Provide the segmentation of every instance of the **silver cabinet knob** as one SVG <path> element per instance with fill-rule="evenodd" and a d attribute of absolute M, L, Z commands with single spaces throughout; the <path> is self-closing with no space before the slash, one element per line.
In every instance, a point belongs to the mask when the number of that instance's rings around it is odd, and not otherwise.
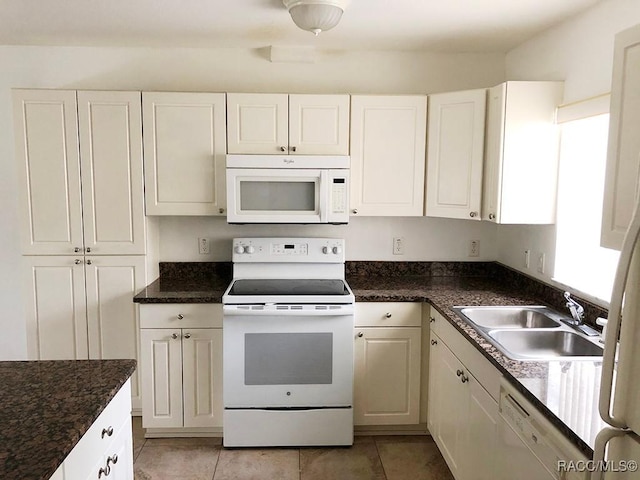
<path fill-rule="evenodd" d="M 285 146 L 280 146 L 280 151 L 282 152 L 286 152 L 287 150 Z"/>
<path fill-rule="evenodd" d="M 489 215 L 489 219 L 492 220 L 494 220 L 496 218 L 495 215 L 496 214 L 490 213 Z"/>
<path fill-rule="evenodd" d="M 470 380 L 469 379 L 467 376 L 463 375 L 461 377 L 461 381 L 462 383 L 466 383 Z"/>
<path fill-rule="evenodd" d="M 459 377 L 463 375 L 463 371 L 459 369 L 456 371 L 456 375 Z"/>
<path fill-rule="evenodd" d="M 178 314 L 177 317 L 180 321 L 181 320 L 184 318 L 184 315 L 182 314 Z"/>
<path fill-rule="evenodd" d="M 430 317 L 430 323 L 435 323 L 435 321 L 436 321 L 434 317 Z"/>
<path fill-rule="evenodd" d="M 360 338 L 363 337 L 364 333 L 363 335 L 363 332 L 360 332 L 356 335 Z"/>
<path fill-rule="evenodd" d="M 357 209 L 353 209 L 352 212 L 353 214 L 357 214 L 358 212 L 358 210 Z"/>
<path fill-rule="evenodd" d="M 110 437 L 113 435 L 114 431 L 113 427 L 111 426 L 107 427 L 109 428 L 103 428 L 101 434 L 101 438 L 104 438 L 106 434 L 106 436 Z"/>
<path fill-rule="evenodd" d="M 87 247 L 86 250 L 87 253 L 90 253 L 91 252 L 91 248 L 89 247 Z"/>
<path fill-rule="evenodd" d="M 224 214 L 225 210 L 224 208 L 219 208 L 219 212 L 220 214 Z"/>
<path fill-rule="evenodd" d="M 75 259 L 74 262 L 77 266 L 78 265 L 82 263 L 82 260 L 79 259 Z"/>
<path fill-rule="evenodd" d="M 75 253 L 77 253 L 81 252 L 82 249 L 79 247 L 75 247 L 74 250 Z"/>
<path fill-rule="evenodd" d="M 291 146 L 293 147 L 290 147 L 292 152 L 296 152 L 297 151 L 297 147 L 295 146 Z"/>
<path fill-rule="evenodd" d="M 117 464 L 118 460 L 118 456 L 117 454 L 113 454 L 112 456 L 107 457 L 107 461 L 106 465 L 109 466 L 110 463 L 115 464 L 113 465 Z"/>
<path fill-rule="evenodd" d="M 477 212 L 473 211 L 471 212 L 469 213 L 471 214 L 469 214 L 471 218 L 475 218 L 477 216 Z"/>
<path fill-rule="evenodd" d="M 185 333 L 184 336 L 185 339 L 187 339 L 191 338 L 191 334 L 189 333 Z"/>
<path fill-rule="evenodd" d="M 174 334 L 171 334 L 171 338 L 174 339 L 176 339 L 180 336 L 176 333 L 172 333 Z"/>
<path fill-rule="evenodd" d="M 88 259 L 87 261 L 86 259 L 86 264 L 89 265 L 91 265 L 92 264 L 92 260 Z"/>
<path fill-rule="evenodd" d="M 389 312 L 388 311 L 385 315 L 385 318 L 391 318 L 392 316 L 393 315 Z"/>
<path fill-rule="evenodd" d="M 431 340 L 431 342 L 430 342 L 432 346 L 435 345 L 439 344 L 438 343 L 437 340 Z"/>
<path fill-rule="evenodd" d="M 103 475 L 106 476 L 108 476 L 109 475 L 111 470 L 109 465 L 107 465 L 106 468 L 101 467 L 99 470 L 98 475 L 98 479 L 101 479 Z"/>

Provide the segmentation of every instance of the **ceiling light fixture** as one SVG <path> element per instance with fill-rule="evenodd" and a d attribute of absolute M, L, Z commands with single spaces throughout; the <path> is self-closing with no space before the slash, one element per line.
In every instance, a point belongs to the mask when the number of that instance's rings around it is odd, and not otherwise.
<path fill-rule="evenodd" d="M 316 36 L 321 32 L 329 30 L 338 24 L 344 11 L 347 1 L 345 0 L 283 0 L 283 3 L 288 10 L 295 24 L 300 28 L 314 33 Z"/>

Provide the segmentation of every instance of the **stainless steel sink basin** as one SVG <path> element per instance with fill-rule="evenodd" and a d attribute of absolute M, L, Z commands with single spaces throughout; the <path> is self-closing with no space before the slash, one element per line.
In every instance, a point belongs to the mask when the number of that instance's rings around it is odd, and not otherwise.
<path fill-rule="evenodd" d="M 468 319 L 469 321 L 482 328 L 519 328 L 556 328 L 561 326 L 560 322 L 552 318 L 555 313 L 546 307 L 528 306 L 524 307 L 514 306 L 494 307 L 482 306 L 480 307 L 456 307 L 457 311 Z"/>
<path fill-rule="evenodd" d="M 487 334 L 505 350 L 508 356 L 515 359 L 544 360 L 559 360 L 565 357 L 580 357 L 584 359 L 588 357 L 602 357 L 603 351 L 601 347 L 577 333 L 565 330 L 535 330 L 529 331 L 507 330 L 492 330 Z"/>
<path fill-rule="evenodd" d="M 523 361 L 544 361 L 559 360 L 563 361 L 584 360 L 601 360 L 604 349 L 596 343 L 597 339 L 591 339 L 563 322 L 569 318 L 545 306 L 461 306 L 452 308 L 458 315 L 505 355 L 511 359 Z"/>

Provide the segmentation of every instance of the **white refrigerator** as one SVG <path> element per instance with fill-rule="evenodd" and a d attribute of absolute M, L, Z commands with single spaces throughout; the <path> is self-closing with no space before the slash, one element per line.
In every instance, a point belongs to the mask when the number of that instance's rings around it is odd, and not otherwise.
<path fill-rule="evenodd" d="M 595 445 L 594 462 L 590 469 L 592 480 L 609 479 L 639 480 L 640 476 L 638 465 L 640 461 L 640 202 L 635 208 L 631 223 L 625 237 L 614 282 L 606 333 L 599 405 L 600 414 L 605 423 L 610 424 L 598 434 Z"/>

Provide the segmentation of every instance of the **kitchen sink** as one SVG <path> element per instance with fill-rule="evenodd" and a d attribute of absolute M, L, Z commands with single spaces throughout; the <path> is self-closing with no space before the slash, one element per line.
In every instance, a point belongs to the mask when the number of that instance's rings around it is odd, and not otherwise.
<path fill-rule="evenodd" d="M 565 357 L 581 357 L 585 359 L 589 357 L 602 357 L 603 348 L 579 334 L 571 331 L 561 330 L 541 330 L 529 331 L 507 330 L 492 330 L 487 334 L 508 352 L 507 356 L 519 360 L 525 359 L 536 360 L 565 360 Z"/>
<path fill-rule="evenodd" d="M 560 322 L 551 317 L 558 315 L 547 307 L 540 307 L 536 306 L 530 307 L 500 307 L 483 306 L 479 307 L 466 307 L 460 308 L 456 307 L 457 311 L 464 316 L 472 323 L 482 328 L 556 328 L 561 326 Z"/>
<path fill-rule="evenodd" d="M 592 339 L 569 326 L 570 318 L 544 306 L 461 306 L 452 308 L 458 315 L 505 355 L 512 359 L 522 361 L 543 361 L 560 360 L 564 361 L 583 360 L 601 360 L 604 349 Z"/>

